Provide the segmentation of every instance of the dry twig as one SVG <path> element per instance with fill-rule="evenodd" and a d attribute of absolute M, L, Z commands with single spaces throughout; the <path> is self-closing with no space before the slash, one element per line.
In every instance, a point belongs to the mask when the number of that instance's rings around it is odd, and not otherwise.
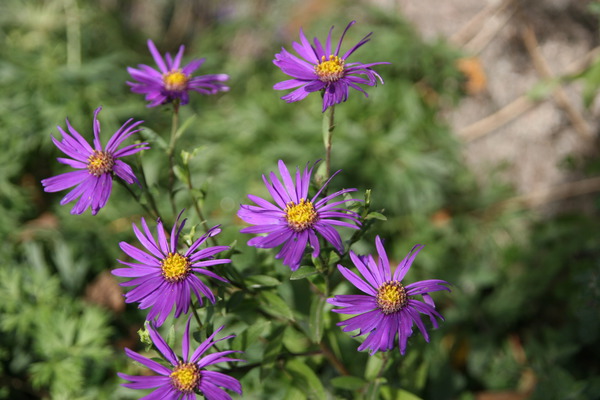
<path fill-rule="evenodd" d="M 534 101 L 527 92 L 510 103 L 494 113 L 458 131 L 458 136 L 467 142 L 475 140 L 482 137 L 518 117 L 522 114 L 530 110 L 542 101 Z M 600 56 L 600 46 L 592 50 L 582 57 L 576 60 L 569 65 L 562 76 L 566 77 L 578 74 L 587 68 L 596 58 Z M 543 82 L 542 80 L 536 84 Z"/>
<path fill-rule="evenodd" d="M 558 106 L 564 110 L 576 131 L 584 140 L 589 141 L 593 139 L 592 133 L 584 118 L 570 102 L 563 87 L 559 85 L 553 91 L 554 98 Z M 554 77 L 548 65 L 539 48 L 539 44 L 536 37 L 535 33 L 529 24 L 522 32 L 523 41 L 528 52 L 532 60 L 535 69 L 541 77 L 551 81 Z"/>

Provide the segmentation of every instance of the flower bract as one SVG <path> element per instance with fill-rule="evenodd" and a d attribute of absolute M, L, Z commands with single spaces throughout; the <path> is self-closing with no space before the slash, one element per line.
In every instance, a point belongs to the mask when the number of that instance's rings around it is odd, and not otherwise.
<path fill-rule="evenodd" d="M 276 54 L 273 63 L 292 78 L 275 84 L 273 88 L 277 90 L 296 89 L 281 98 L 289 103 L 304 99 L 309 93 L 322 91 L 323 96 L 322 112 L 324 112 L 327 108 L 347 100 L 350 87 L 367 95 L 366 91 L 359 85 L 375 86 L 378 80 L 383 84 L 382 78 L 371 67 L 381 64 L 390 64 L 386 62 L 365 63 L 357 62 L 348 62 L 349 57 L 359 48 L 370 40 L 370 33 L 344 53 L 340 53 L 343 39 L 347 31 L 356 21 L 352 21 L 348 24 L 334 49 L 331 37 L 333 26 L 330 30 L 324 45 L 316 38 L 310 43 L 301 28 L 300 31 L 300 43 L 294 41 L 292 46 L 299 56 L 294 55 L 283 48 L 280 53 Z"/>
<path fill-rule="evenodd" d="M 119 148 L 122 143 L 133 134 L 140 131 L 137 127 L 144 121 L 133 122 L 131 118 L 123 124 L 108 141 L 104 148 L 100 140 L 100 123 L 97 118 L 102 107 L 98 107 L 94 112 L 93 123 L 93 130 L 94 136 L 93 147 L 72 127 L 67 118 L 66 122 L 68 133 L 59 126 L 58 129 L 62 136 L 60 141 L 52 136 L 52 140 L 59 150 L 66 154 L 69 158 L 57 158 L 59 162 L 68 165 L 76 170 L 45 179 L 41 181 L 45 192 L 57 192 L 75 186 L 61 201 L 62 205 L 78 199 L 71 211 L 72 214 L 81 214 L 89 207 L 92 214 L 96 215 L 101 208 L 105 206 L 111 193 L 114 175 L 130 184 L 139 183 L 130 166 L 124 162 L 120 158 L 134 154 L 144 149 L 148 149 L 147 143 L 138 143 Z"/>
<path fill-rule="evenodd" d="M 189 91 L 194 91 L 206 95 L 215 94 L 221 91 L 226 91 L 230 90 L 223 82 L 227 81 L 229 77 L 225 74 L 216 74 L 193 76 L 191 75 L 204 63 L 205 59 L 196 59 L 181 68 L 181 62 L 185 48 L 182 44 L 174 58 L 167 52 L 164 59 L 152 41 L 148 40 L 148 47 L 159 70 L 153 68 L 147 65 L 140 64 L 137 68 L 128 67 L 128 72 L 136 82 L 127 82 L 133 93 L 145 94 L 145 99 L 149 102 L 148 107 L 153 107 L 172 102 L 183 105 L 189 103 Z"/>
<path fill-rule="evenodd" d="M 200 280 L 196 274 L 204 275 L 225 282 L 229 281 L 206 268 L 216 265 L 230 263 L 229 259 L 214 258 L 215 255 L 229 248 L 228 246 L 214 246 L 201 249 L 200 246 L 210 237 L 220 233 L 219 227 L 214 227 L 198 239 L 185 251 L 179 250 L 179 238 L 186 221 L 179 222 L 179 216 L 171 231 L 169 240 L 163 224 L 159 219 L 156 229 L 158 240 L 155 239 L 144 218 L 141 219 L 141 230 L 133 223 L 134 233 L 145 250 L 141 250 L 125 242 L 120 243 L 121 249 L 136 262 L 117 261 L 128 267 L 112 270 L 113 275 L 134 279 L 121 283 L 122 286 L 137 286 L 126 294 L 126 303 L 138 302 L 141 309 L 152 307 L 147 316 L 147 321 L 157 318 L 156 325 L 161 326 L 171 311 L 175 307 L 175 319 L 183 313 L 188 313 L 192 300 L 192 294 L 196 295 L 200 304 L 204 303 L 202 298 L 206 297 L 214 304 L 215 296 L 208 286 Z"/>
<path fill-rule="evenodd" d="M 238 380 L 221 372 L 207 370 L 206 367 L 216 364 L 244 360 L 225 357 L 230 354 L 240 352 L 233 350 L 221 351 L 206 355 L 207 350 L 219 342 L 234 337 L 233 334 L 214 341 L 214 337 L 225 327 L 222 326 L 211 335 L 190 355 L 190 320 L 188 320 L 182 343 L 182 356 L 178 357 L 161 336 L 152 326 L 147 327 L 150 337 L 154 345 L 170 365 L 166 366 L 125 347 L 127 356 L 154 371 L 157 375 L 146 375 L 140 376 L 117 373 L 120 378 L 130 381 L 121 385 L 133 389 L 157 389 L 142 398 L 150 400 L 195 400 L 198 393 L 208 400 L 230 400 L 231 396 L 223 389 L 242 394 L 242 387 Z"/>
<path fill-rule="evenodd" d="M 248 241 L 248 245 L 260 248 L 270 248 L 282 246 L 276 258 L 283 258 L 283 263 L 295 271 L 299 267 L 308 243 L 313 249 L 312 256 L 317 257 L 320 253 L 319 234 L 339 252 L 343 252 L 342 240 L 334 226 L 344 226 L 355 229 L 360 225 L 358 213 L 339 207 L 348 200 L 332 200 L 345 193 L 356 191 L 356 189 L 344 189 L 319 199 L 324 190 L 335 174 L 326 182 L 314 196 L 309 197 L 308 192 L 313 168 L 306 166 L 303 172 L 297 167 L 294 181 L 284 162 L 280 160 L 278 164 L 281 180 L 271 171 L 269 181 L 263 174 L 263 180 L 275 204 L 257 196 L 249 194 L 248 198 L 257 205 L 241 205 L 237 215 L 244 221 L 254 226 L 242 229 L 241 233 L 268 234 L 264 236 L 257 236 Z M 341 221 L 345 218 L 351 222 Z"/>
<path fill-rule="evenodd" d="M 364 293 L 356 295 L 337 295 L 327 300 L 329 303 L 340 308 L 331 310 L 338 313 L 356 315 L 337 324 L 346 332 L 358 330 L 357 336 L 369 334 L 357 350 L 369 349 L 371 354 L 380 351 L 387 351 L 392 349 L 397 341 L 401 354 L 405 353 L 408 339 L 412 334 L 414 324 L 428 342 L 430 337 L 420 315 L 423 314 L 429 317 L 433 326 L 438 327 L 437 319 L 443 320 L 442 316 L 436 311 L 434 302 L 429 293 L 444 290 L 450 291 L 448 282 L 436 279 L 420 281 L 408 284 L 401 283 L 423 245 L 415 245 L 410 253 L 403 259 L 392 274 L 386 252 L 379 237 L 376 237 L 376 246 L 379 257 L 377 263 L 372 256 L 359 256 L 351 251 L 349 256 L 363 278 L 339 264 L 338 269 L 347 280 Z"/>

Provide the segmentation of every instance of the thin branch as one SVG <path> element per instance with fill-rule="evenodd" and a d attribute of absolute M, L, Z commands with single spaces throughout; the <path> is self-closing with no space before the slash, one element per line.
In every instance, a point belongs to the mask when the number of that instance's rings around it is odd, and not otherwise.
<path fill-rule="evenodd" d="M 457 133 L 459 137 L 468 142 L 482 137 L 488 134 L 520 116 L 542 102 L 542 100 L 536 102 L 526 93 L 525 93 L 494 113 L 464 128 L 460 129 Z M 600 46 L 592 50 L 579 59 L 571 63 L 560 77 L 568 77 L 579 74 L 589 66 L 600 54 Z M 542 80 L 535 84 L 539 84 L 543 82 Z"/>
<path fill-rule="evenodd" d="M 508 0 L 502 4 L 506 7 L 499 8 L 497 12 L 490 16 L 479 32 L 467 43 L 464 45 L 464 49 L 475 55 L 481 53 L 485 48 L 497 35 L 506 25 L 511 19 L 517 11 L 516 7 L 507 10 L 507 12 L 502 12 L 512 4 L 513 0 Z"/>
<path fill-rule="evenodd" d="M 589 141 L 593 140 L 593 135 L 588 125 L 585 120 L 572 104 L 571 104 L 563 87 L 559 85 L 553 91 L 554 98 L 558 106 L 564 110 L 576 131 L 584 140 Z M 542 54 L 540 50 L 538 41 L 534 31 L 529 24 L 522 32 L 522 38 L 525 46 L 532 60 L 534 67 L 540 76 L 545 79 L 550 80 L 554 78 L 549 66 Z"/>
<path fill-rule="evenodd" d="M 537 207 L 551 202 L 588 194 L 600 192 L 600 177 L 595 177 L 572 182 L 565 183 L 537 190 L 530 193 L 515 197 L 507 200 L 502 203 L 518 203 L 528 207 Z"/>
<path fill-rule="evenodd" d="M 525 94 L 514 100 L 510 103 L 494 113 L 458 131 L 458 136 L 465 141 L 469 142 L 484 136 L 508 123 L 523 114 L 532 109 L 540 103 L 533 100 L 527 95 Z"/>
<path fill-rule="evenodd" d="M 449 41 L 459 46 L 464 46 L 474 38 L 483 29 L 487 22 L 487 19 L 501 12 L 514 2 L 514 0 L 504 0 L 495 4 L 490 4 L 478 13 L 470 20 L 457 32 L 450 37 Z"/>

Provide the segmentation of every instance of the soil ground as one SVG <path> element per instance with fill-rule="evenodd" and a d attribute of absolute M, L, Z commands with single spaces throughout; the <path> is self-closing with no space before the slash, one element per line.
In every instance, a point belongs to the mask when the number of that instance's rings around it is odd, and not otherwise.
<path fill-rule="evenodd" d="M 581 70 L 598 56 L 598 20 L 589 10 L 590 1 L 568 0 L 402 0 L 381 5 L 395 6 L 416 28 L 426 40 L 435 40 L 441 36 L 462 47 L 472 58 L 466 65 L 478 79 L 469 96 L 458 106 L 447 112 L 447 117 L 459 137 L 465 141 L 464 157 L 475 171 L 482 171 L 481 178 L 485 179 L 487 170 L 500 164 L 505 166 L 504 175 L 524 198 L 533 205 L 552 210 L 566 205 L 555 200 L 576 199 L 577 207 L 585 207 L 580 194 L 599 190 L 598 182 L 585 180 L 565 167 L 565 159 L 577 160 L 596 152 L 599 127 L 600 102 L 596 101 L 588 108 L 584 107 L 582 96 L 582 84 L 577 81 L 558 85 L 539 101 L 531 101 L 531 92 L 542 81 Z"/>

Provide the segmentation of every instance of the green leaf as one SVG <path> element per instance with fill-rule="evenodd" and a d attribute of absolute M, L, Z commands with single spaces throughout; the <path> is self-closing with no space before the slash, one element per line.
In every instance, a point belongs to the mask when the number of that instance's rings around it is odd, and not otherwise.
<path fill-rule="evenodd" d="M 382 214 L 378 212 L 370 212 L 365 218 L 365 220 L 374 219 L 385 221 L 387 220 L 387 217 Z"/>
<path fill-rule="evenodd" d="M 196 118 L 196 114 L 194 114 L 189 117 L 189 118 L 185 120 L 183 124 L 181 124 L 175 134 L 176 138 L 179 138 L 191 124 L 195 119 Z"/>
<path fill-rule="evenodd" d="M 267 341 L 267 345 L 264 351 L 263 355 L 263 359 L 260 366 L 260 379 L 263 380 L 273 372 L 273 366 L 278 356 L 282 353 L 283 341 L 285 326 L 278 326 L 274 331 L 269 337 Z"/>
<path fill-rule="evenodd" d="M 315 266 L 317 270 L 323 270 L 323 263 L 320 257 L 316 257 L 316 258 L 311 256 L 312 261 L 314 266 Z"/>
<path fill-rule="evenodd" d="M 380 388 L 379 394 L 381 399 L 388 400 L 423 400 L 419 396 L 402 389 L 393 388 L 389 386 L 385 385 Z"/>
<path fill-rule="evenodd" d="M 257 323 L 252 324 L 245 330 L 240 334 L 238 333 L 233 342 L 232 347 L 244 351 L 250 346 L 257 343 L 260 336 L 268 330 L 272 322 L 263 320 Z"/>
<path fill-rule="evenodd" d="M 173 170 L 176 177 L 187 186 L 189 186 L 190 182 L 190 178 L 189 171 L 188 169 L 185 169 L 178 165 L 174 165 Z"/>
<path fill-rule="evenodd" d="M 313 296 L 311 303 L 309 318 L 309 327 L 310 337 L 313 342 L 317 344 L 321 342 L 324 330 L 323 327 L 323 308 L 325 304 L 325 298 L 318 296 Z"/>
<path fill-rule="evenodd" d="M 319 272 L 312 266 L 301 266 L 300 268 L 295 271 L 293 271 L 290 277 L 290 280 L 296 280 L 303 279 L 309 276 L 317 274 Z"/>
<path fill-rule="evenodd" d="M 137 332 L 141 341 L 145 346 L 147 352 L 150 349 L 153 344 L 146 326 L 142 327 L 144 328 L 140 328 Z"/>
<path fill-rule="evenodd" d="M 175 329 L 174 325 L 171 325 L 169 329 L 165 338 L 165 342 L 169 345 L 169 347 L 173 348 L 175 344 L 176 336 Z"/>
<path fill-rule="evenodd" d="M 294 353 L 301 353 L 307 351 L 312 345 L 310 341 L 305 332 L 297 329 L 290 325 L 284 330 L 283 339 L 283 344 L 288 351 Z"/>
<path fill-rule="evenodd" d="M 366 190 L 365 191 L 365 198 L 364 203 L 365 209 L 369 209 L 370 208 L 371 200 L 372 189 L 368 189 Z"/>
<path fill-rule="evenodd" d="M 245 279 L 249 287 L 254 288 L 272 287 L 280 285 L 281 283 L 279 280 L 273 277 L 265 275 L 253 275 Z"/>
<path fill-rule="evenodd" d="M 260 292 L 261 307 L 264 311 L 273 316 L 277 317 L 281 317 L 290 320 L 294 321 L 294 316 L 292 311 L 288 305 L 280 296 L 273 292 L 267 291 Z"/>
<path fill-rule="evenodd" d="M 286 364 L 287 370 L 294 376 L 295 386 L 302 390 L 309 398 L 322 399 L 326 398 L 325 390 L 320 380 L 311 368 L 304 363 L 297 359 L 293 359 Z"/>
<path fill-rule="evenodd" d="M 270 336 L 269 340 L 264 352 L 263 363 L 274 361 L 281 353 L 281 349 L 283 344 L 283 340 L 285 328 L 285 326 L 278 326 Z"/>
<path fill-rule="evenodd" d="M 347 390 L 355 391 L 360 389 L 364 387 L 367 383 L 364 379 L 358 377 L 352 376 L 340 376 L 331 379 L 330 382 L 334 387 Z"/>
<path fill-rule="evenodd" d="M 596 97 L 600 86 L 600 60 L 597 60 L 584 74 L 584 82 L 583 95 L 584 103 L 585 107 L 589 108 L 592 104 Z"/>
<path fill-rule="evenodd" d="M 551 95 L 553 91 L 557 88 L 560 83 L 560 79 L 556 78 L 554 79 L 544 80 L 536 84 L 533 88 L 528 91 L 527 95 L 530 100 L 537 102 L 545 99 Z"/>
<path fill-rule="evenodd" d="M 140 133 L 144 139 L 145 140 L 146 140 L 152 144 L 157 144 L 161 149 L 166 151 L 168 148 L 168 146 L 165 140 L 153 130 L 149 128 L 145 127 L 144 126 L 140 132 Z"/>
<path fill-rule="evenodd" d="M 383 361 L 379 353 L 369 357 L 367 363 L 365 370 L 365 378 L 367 381 L 371 381 L 375 379 L 379 373 L 383 364 Z"/>
<path fill-rule="evenodd" d="M 339 261 L 340 260 L 340 256 L 334 251 L 331 251 L 329 255 L 328 265 L 333 265 Z"/>
<path fill-rule="evenodd" d="M 195 155 L 204 147 L 202 146 L 201 146 L 194 149 L 190 152 L 185 150 L 181 150 L 180 154 L 183 165 L 188 166 L 191 159 L 195 157 Z"/>

